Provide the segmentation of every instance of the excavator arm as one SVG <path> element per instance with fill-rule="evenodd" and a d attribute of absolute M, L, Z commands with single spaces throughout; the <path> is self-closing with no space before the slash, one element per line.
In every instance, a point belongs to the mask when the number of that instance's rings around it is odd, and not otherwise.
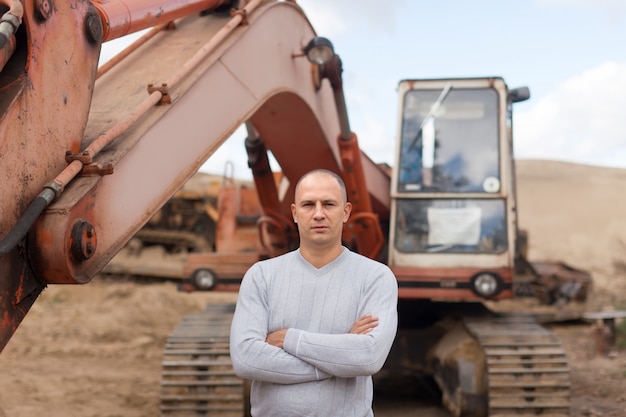
<path fill-rule="evenodd" d="M 22 23 L 9 38 L 6 61 L 0 77 L 2 189 L 0 205 L 0 348 L 4 347 L 39 294 L 49 284 L 80 284 L 89 282 L 122 247 L 240 125 L 249 120 L 279 162 L 292 190 L 296 180 L 309 169 L 325 168 L 342 173 L 343 167 L 337 136 L 340 129 L 334 94 L 328 82 L 315 83 L 312 66 L 302 54 L 303 48 L 316 34 L 301 9 L 294 2 L 251 1 L 230 13 L 199 13 L 229 6 L 221 1 L 152 1 L 150 5 L 126 4 L 122 2 L 29 0 L 24 3 Z M 101 42 L 152 26 L 156 27 L 110 64 L 97 71 Z M 363 157 L 362 177 L 382 186 L 369 189 L 373 205 L 386 216 L 389 176 L 368 159 Z M 288 201 L 281 201 L 278 208 L 288 216 Z"/>

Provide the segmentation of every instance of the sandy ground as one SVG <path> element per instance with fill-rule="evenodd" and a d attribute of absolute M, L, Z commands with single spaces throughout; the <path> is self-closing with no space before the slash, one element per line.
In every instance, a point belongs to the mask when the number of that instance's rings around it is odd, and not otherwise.
<path fill-rule="evenodd" d="M 151 417 L 158 416 L 161 360 L 165 339 L 185 314 L 202 310 L 208 302 L 234 301 L 235 294 L 179 293 L 171 283 L 144 283 L 113 281 L 97 278 L 85 286 L 51 286 L 41 296 L 0 356 L 0 417 L 30 417 L 35 415 L 53 417 Z M 595 293 L 588 304 L 588 310 L 626 309 L 626 185 L 626 170 L 610 169 L 541 161 L 522 161 L 518 165 L 520 212 L 520 225 L 530 232 L 530 259 L 557 259 L 594 273 Z M 571 366 L 573 416 L 626 416 L 626 351 L 616 351 L 609 356 L 595 356 L 590 324 L 582 323 L 552 326 L 567 350 Z M 407 401 L 397 414 L 381 409 L 377 416 L 407 415 L 414 405 Z M 442 415 L 425 412 L 419 415 Z"/>

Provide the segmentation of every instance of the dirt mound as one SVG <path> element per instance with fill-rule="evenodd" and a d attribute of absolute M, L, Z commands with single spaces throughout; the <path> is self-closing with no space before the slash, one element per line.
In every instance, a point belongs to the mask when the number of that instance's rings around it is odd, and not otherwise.
<path fill-rule="evenodd" d="M 626 309 L 626 234 L 626 222 L 624 218 L 626 203 L 626 169 L 606 168 L 552 161 L 529 161 L 517 162 L 519 213 L 519 226 L 529 232 L 529 259 L 534 260 L 559 260 L 592 273 L 596 290 L 592 308 L 599 309 L 611 303 L 622 309 Z"/>

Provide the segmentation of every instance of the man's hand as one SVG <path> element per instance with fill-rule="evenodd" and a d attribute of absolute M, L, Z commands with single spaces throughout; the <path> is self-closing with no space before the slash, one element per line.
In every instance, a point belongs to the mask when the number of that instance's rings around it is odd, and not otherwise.
<path fill-rule="evenodd" d="M 375 317 L 370 314 L 363 316 L 356 320 L 353 325 L 349 333 L 352 334 L 357 334 L 361 335 L 369 333 L 372 329 L 378 326 L 378 317 Z"/>
<path fill-rule="evenodd" d="M 287 330 L 288 329 L 282 329 L 269 333 L 266 338 L 266 342 L 272 345 L 282 349 Z"/>

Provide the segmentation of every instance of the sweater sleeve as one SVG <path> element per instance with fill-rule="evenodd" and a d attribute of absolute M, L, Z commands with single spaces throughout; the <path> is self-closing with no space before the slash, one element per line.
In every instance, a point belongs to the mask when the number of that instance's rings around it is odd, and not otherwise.
<path fill-rule="evenodd" d="M 265 341 L 268 333 L 269 311 L 266 300 L 266 289 L 263 279 L 261 268 L 255 265 L 245 275 L 240 288 L 236 309 L 231 326 L 230 339 L 230 352 L 232 364 L 237 375 L 243 378 L 281 384 L 291 384 L 321 380 L 331 377 L 331 375 L 275 346 L 271 345 Z"/>
<path fill-rule="evenodd" d="M 305 361 L 318 369 L 338 377 L 351 377 L 367 375 L 372 375 L 381 369 L 388 355 L 397 331 L 397 282 L 392 272 L 385 265 L 367 287 L 363 296 L 362 304 L 359 309 L 361 315 L 370 314 L 379 317 L 379 325 L 366 335 L 344 334 L 324 334 L 311 332 L 290 328 L 286 335 L 283 349 L 294 356 Z"/>

